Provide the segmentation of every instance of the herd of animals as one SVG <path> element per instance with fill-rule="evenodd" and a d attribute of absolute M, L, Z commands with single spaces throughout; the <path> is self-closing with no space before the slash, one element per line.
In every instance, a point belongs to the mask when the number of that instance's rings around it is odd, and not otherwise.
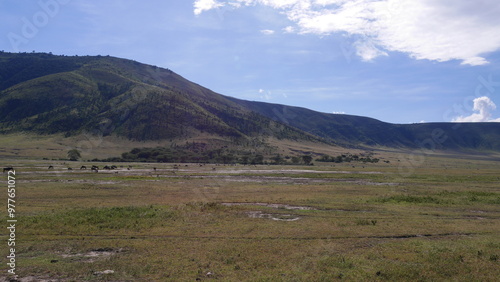
<path fill-rule="evenodd" d="M 102 169 L 107 170 L 113 170 L 118 168 L 118 167 L 114 165 L 112 166 L 107 166 L 107 165 L 102 168 Z M 97 172 L 98 172 L 100 168 L 98 166 L 94 165 L 92 165 L 91 170 Z M 87 168 L 88 167 L 84 166 L 85 165 L 81 166 L 80 170 L 86 170 Z M 51 165 L 47 168 L 49 169 L 53 169 L 55 168 Z M 68 167 L 68 170 L 72 170 L 72 168 L 70 167 Z M 130 167 L 126 168 L 129 170 L 130 170 Z"/>
<path fill-rule="evenodd" d="M 106 165 L 101 169 L 106 170 L 113 170 L 118 169 L 118 167 L 114 165 L 110 166 Z M 14 171 L 15 170 L 12 166 L 8 166 L 3 168 L 3 173 L 10 171 Z M 98 173 L 97 172 L 99 171 L 100 167 L 95 165 L 90 166 L 91 171 Z M 79 170 L 86 170 L 88 166 L 82 165 Z M 54 165 L 49 165 L 48 169 L 50 170 L 54 169 Z M 179 169 L 179 165 L 174 165 L 173 169 Z M 129 165 L 126 170 L 130 170 L 133 167 Z M 70 167 L 66 168 L 69 170 L 73 170 L 74 169 Z M 153 170 L 155 171 L 158 169 L 155 167 L 153 167 Z M 199 163 L 200 167 L 206 165 L 204 164 L 200 164 Z M 212 170 L 216 170 L 215 166 L 214 168 L 213 166 Z M 124 166 L 120 166 L 121 169 Z M 220 164 L 216 164 L 217 166 Z M 186 167 L 189 165 L 185 165 Z"/>
<path fill-rule="evenodd" d="M 104 170 L 113 170 L 118 169 L 118 167 L 114 165 L 110 166 L 107 165 L 102 168 Z M 7 167 L 4 167 L 3 169 L 3 173 L 10 171 L 14 171 L 15 169 L 11 166 Z M 100 166 L 92 165 L 90 169 L 95 172 L 98 172 L 100 168 L 98 167 Z M 84 165 L 80 167 L 80 170 L 86 170 L 88 166 L 84 166 Z M 50 165 L 48 168 L 50 171 L 50 169 L 54 169 L 54 166 Z M 68 170 L 74 170 L 70 167 L 68 167 Z M 130 166 L 126 169 L 129 170 L 131 169 L 131 166 Z M 155 171 L 156 171 L 156 167 L 152 169 Z"/>

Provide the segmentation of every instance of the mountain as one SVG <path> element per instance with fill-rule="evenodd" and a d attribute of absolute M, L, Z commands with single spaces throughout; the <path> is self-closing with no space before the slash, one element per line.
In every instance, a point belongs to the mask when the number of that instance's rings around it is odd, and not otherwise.
<path fill-rule="evenodd" d="M 406 148 L 495 150 L 500 152 L 500 123 L 452 123 L 392 124 L 365 117 L 321 113 L 304 108 L 259 102 L 246 101 L 222 95 L 189 81 L 170 70 L 123 59 L 106 56 L 58 56 L 41 53 L 21 53 L 17 54 L 0 52 L 0 133 L 28 131 L 40 134 L 64 133 L 69 136 L 87 132 L 96 132 L 103 135 L 117 135 L 133 140 L 183 140 L 203 135 L 221 138 L 249 146 L 268 137 L 299 141 L 312 141 L 351 147 L 376 146 Z"/>
<path fill-rule="evenodd" d="M 430 123 L 408 124 L 391 124 L 370 118 L 358 116 L 320 113 L 304 108 L 258 102 L 253 102 L 231 98 L 234 102 L 274 120 L 279 121 L 319 137 L 331 140 L 342 146 L 362 145 L 407 148 L 448 149 L 473 149 L 500 150 L 500 123 Z"/>
<path fill-rule="evenodd" d="M 116 134 L 134 140 L 181 139 L 206 134 L 232 139 L 258 138 L 272 135 L 279 138 L 306 140 L 318 138 L 292 127 L 281 124 L 248 109 L 220 95 L 187 80 L 170 70 L 147 65 L 133 61 L 109 57 L 66 57 L 47 54 L 19 54 L 1 53 L 0 60 L 0 132 L 5 133 L 20 131 L 29 131 L 43 134 L 64 133 L 68 136 L 86 131 L 98 132 L 104 135 Z"/>

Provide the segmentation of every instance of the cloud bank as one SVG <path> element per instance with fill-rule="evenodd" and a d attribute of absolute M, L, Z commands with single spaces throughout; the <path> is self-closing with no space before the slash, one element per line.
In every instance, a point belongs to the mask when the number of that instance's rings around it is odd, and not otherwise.
<path fill-rule="evenodd" d="M 403 52 L 416 59 L 424 59 L 441 62 L 459 59 L 463 65 L 483 65 L 488 63 L 485 54 L 500 50 L 500 0 L 480 0 L 476 1 L 464 0 L 308 0 L 226 0 L 222 1 L 208 0 L 195 0 L 194 5 L 194 13 L 198 15 L 205 11 L 225 6 L 236 8 L 254 5 L 264 5 L 278 10 L 297 26 L 284 27 L 284 32 L 309 33 L 323 35 L 338 33 L 353 38 L 355 42 L 356 54 L 367 62 L 381 56 L 387 56 L 387 51 Z"/>
<path fill-rule="evenodd" d="M 219 3 L 214 0 L 196 0 L 194 4 L 194 14 L 196 15 L 200 15 L 202 12 L 217 8 L 225 5 L 220 3 Z"/>
<path fill-rule="evenodd" d="M 480 97 L 473 100 L 474 105 L 473 110 L 477 113 L 474 113 L 469 116 L 461 116 L 454 119 L 453 118 L 453 122 L 500 122 L 500 118 L 492 119 L 492 113 L 496 108 L 496 106 L 490 98 L 483 96 L 485 97 Z"/>

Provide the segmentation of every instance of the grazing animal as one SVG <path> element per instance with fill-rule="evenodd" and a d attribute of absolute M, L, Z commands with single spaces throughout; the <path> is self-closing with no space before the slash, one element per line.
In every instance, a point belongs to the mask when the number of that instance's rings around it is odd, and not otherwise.
<path fill-rule="evenodd" d="M 106 165 L 107 166 L 102 167 L 104 168 L 102 169 L 111 170 L 111 167 L 110 167 Z"/>
<path fill-rule="evenodd" d="M 68 170 L 74 170 L 70 167 L 68 167 Z"/>
<path fill-rule="evenodd" d="M 4 169 L 3 167 L 3 172 L 14 171 L 14 168 L 12 167 L 5 167 Z"/>
<path fill-rule="evenodd" d="M 157 169 L 156 167 L 153 168 L 155 172 Z"/>
<path fill-rule="evenodd" d="M 110 167 L 112 168 L 110 169 L 117 169 L 118 167 L 114 165 Z"/>
<path fill-rule="evenodd" d="M 83 170 L 88 168 L 85 166 L 80 166 L 82 167 L 79 169 Z"/>
<path fill-rule="evenodd" d="M 98 172 L 99 168 L 98 166 L 93 165 L 91 168 L 92 171 Z"/>
<path fill-rule="evenodd" d="M 47 168 L 49 169 L 53 169 L 55 168 L 51 165 Z"/>

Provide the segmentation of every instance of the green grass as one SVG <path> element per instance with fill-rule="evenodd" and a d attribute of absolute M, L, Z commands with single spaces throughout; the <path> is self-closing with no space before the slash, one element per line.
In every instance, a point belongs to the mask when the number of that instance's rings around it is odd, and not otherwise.
<path fill-rule="evenodd" d="M 376 202 L 387 203 L 394 203 L 417 204 L 425 204 L 448 205 L 457 205 L 480 204 L 487 204 L 496 205 L 500 204 L 500 193 L 476 191 L 462 191 L 458 192 L 442 191 L 444 192 L 435 193 L 430 196 L 399 195 L 390 196 L 377 199 Z"/>
<path fill-rule="evenodd" d="M 65 171 L 58 167 L 53 172 L 46 170 L 47 161 L 25 160 L 9 160 L 17 169 L 17 245 L 18 271 L 21 277 L 32 276 L 38 279 L 65 279 L 69 281 L 185 281 L 217 279 L 223 281 L 336 281 L 495 281 L 500 274 L 500 218 L 498 181 L 493 176 L 500 164 L 475 160 L 453 161 L 445 170 L 439 166 L 451 160 L 430 157 L 428 166 L 417 168 L 413 177 L 402 177 L 397 174 L 397 167 L 381 163 L 362 170 L 348 165 L 307 167 L 312 170 L 329 171 L 333 173 L 295 172 L 306 167 L 296 166 L 220 167 L 191 165 L 174 177 L 170 171 L 173 164 L 154 164 L 159 170 L 151 175 L 151 164 L 133 163 L 135 171 L 99 172 Z M 274 203 L 312 207 L 316 210 L 292 210 L 255 205 L 251 203 Z M 270 214 L 277 219 L 301 218 L 295 221 L 280 221 L 267 217 L 259 218 L 249 216 L 258 212 Z M 339 174 L 335 171 L 371 171 L 377 174 Z M 226 206 L 225 202 L 249 203 L 248 205 Z M 114 270 L 113 274 L 98 274 L 106 270 Z M 0 271 L 5 272 L 7 266 L 1 265 Z M 234 174 L 221 170 L 238 170 Z M 244 173 L 248 169 L 258 171 Z M 463 175 L 475 175 L 469 179 Z M 4 233 L 0 240 L 7 239 Z M 4 194 L 0 200 L 6 202 Z"/>
<path fill-rule="evenodd" d="M 25 218 L 21 226 L 25 231 L 32 230 L 35 232 L 45 234 L 50 233 L 64 235 L 70 234 L 73 235 L 84 235 L 91 234 L 95 232 L 108 232 L 125 229 L 128 231 L 143 231 L 155 225 L 165 224 L 175 216 L 173 212 L 165 208 L 149 206 L 150 207 L 140 207 L 129 206 L 125 207 L 95 208 L 80 209 L 63 212 L 58 212 Z"/>

